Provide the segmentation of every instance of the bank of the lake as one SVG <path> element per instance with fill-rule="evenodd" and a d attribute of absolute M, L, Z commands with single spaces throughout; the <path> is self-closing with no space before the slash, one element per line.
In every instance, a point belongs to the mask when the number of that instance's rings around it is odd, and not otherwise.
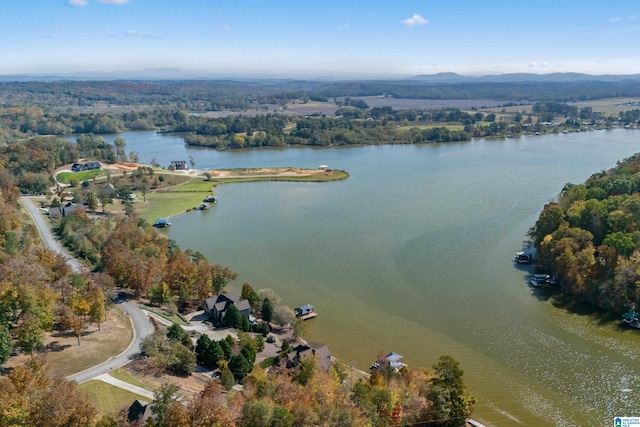
<path fill-rule="evenodd" d="M 349 174 L 345 171 L 322 168 L 310 169 L 305 169 L 290 167 L 280 167 L 278 168 L 251 168 L 221 169 L 201 171 L 195 170 L 186 170 L 181 173 L 169 173 L 175 179 L 181 179 L 180 183 L 158 190 L 146 192 L 143 197 L 137 198 L 134 203 L 134 209 L 141 218 L 152 223 L 158 218 L 170 218 L 188 211 L 196 210 L 208 195 L 213 195 L 217 186 L 222 184 L 258 182 L 327 182 L 340 180 L 348 178 Z"/>
<path fill-rule="evenodd" d="M 479 399 L 473 418 L 495 426 L 603 426 L 615 416 L 636 415 L 640 402 L 640 334 L 588 313 L 572 313 L 556 306 L 548 294 L 527 285 L 530 268 L 513 264 L 513 255 L 546 202 L 553 200 L 567 182 L 582 182 L 595 172 L 615 166 L 615 162 L 640 151 L 637 130 L 616 130 L 431 145 L 274 149 L 225 152 L 188 147 L 179 138 L 148 133 L 126 133 L 127 151 L 139 152 L 142 163 L 154 158 L 163 164 L 193 156 L 198 168 L 268 167 L 289 164 L 312 169 L 323 163 L 349 172 L 349 179 L 324 184 L 267 182 L 217 187 L 216 193 L 222 201 L 206 214 L 177 216 L 165 233 L 182 247 L 200 251 L 212 262 L 226 265 L 239 273 L 238 282 L 275 289 L 289 306 L 312 303 L 319 316 L 308 323 L 307 341 L 325 342 L 339 359 L 365 370 L 380 351 L 397 351 L 411 367 L 431 366 L 441 354 L 449 354 L 461 362 L 467 384 Z"/>

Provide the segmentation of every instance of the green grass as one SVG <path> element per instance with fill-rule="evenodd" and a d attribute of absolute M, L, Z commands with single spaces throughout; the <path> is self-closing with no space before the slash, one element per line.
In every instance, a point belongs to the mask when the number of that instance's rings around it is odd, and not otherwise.
<path fill-rule="evenodd" d="M 115 378 L 130 384 L 146 389 L 150 391 L 154 391 L 153 387 L 150 386 L 139 381 L 135 378 L 130 375 L 127 371 L 121 369 L 117 369 L 109 372 L 109 376 L 110 375 Z"/>
<path fill-rule="evenodd" d="M 274 365 L 278 361 L 278 357 L 274 357 L 269 357 L 260 362 L 259 364 L 261 368 L 265 369 Z"/>
<path fill-rule="evenodd" d="M 145 304 L 140 304 L 142 308 L 159 316 L 171 322 L 175 323 L 179 325 L 185 325 L 188 323 L 183 320 L 183 318 L 177 315 L 173 315 L 173 316 L 167 314 L 158 309 L 159 308 L 149 306 Z"/>
<path fill-rule="evenodd" d="M 63 184 L 70 184 L 71 180 L 73 177 L 77 178 L 78 182 L 89 181 L 101 175 L 105 171 L 101 170 L 89 170 L 91 171 L 71 172 L 63 172 L 59 173 L 56 177 L 57 181 Z"/>
<path fill-rule="evenodd" d="M 91 380 L 78 386 L 80 390 L 86 394 L 97 410 L 100 415 L 113 415 L 125 408 L 127 408 L 137 399 L 145 401 L 149 401 L 149 399 L 98 380 Z"/>
<path fill-rule="evenodd" d="M 212 188 L 220 184 L 267 181 L 276 182 L 324 182 L 345 179 L 349 176 L 346 171 L 335 170 L 329 175 L 297 176 L 250 176 L 233 178 L 213 178 L 210 182 L 201 177 L 191 177 L 188 181 L 172 187 L 147 193 L 145 202 L 143 202 L 142 197 L 138 197 L 134 203 L 135 212 L 143 219 L 150 223 L 154 223 L 156 219 L 170 217 L 197 207 L 207 195 L 213 193 Z M 251 171 L 239 170 L 230 170 L 237 174 L 245 173 L 251 175 Z"/>
<path fill-rule="evenodd" d="M 417 128 L 421 130 L 436 128 L 446 128 L 452 131 L 460 131 L 464 130 L 464 125 L 460 124 L 440 123 L 433 123 L 435 124 L 421 125 L 407 125 L 401 126 L 396 129 L 399 132 L 407 132 L 413 128 Z"/>

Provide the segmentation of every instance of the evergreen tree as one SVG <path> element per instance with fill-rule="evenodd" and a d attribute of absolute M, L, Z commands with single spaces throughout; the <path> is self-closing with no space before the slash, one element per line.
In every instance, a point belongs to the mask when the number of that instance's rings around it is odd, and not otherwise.
<path fill-rule="evenodd" d="M 269 322 L 272 320 L 273 312 L 273 306 L 271 302 L 268 298 L 265 298 L 262 306 L 261 311 L 262 318 L 265 322 Z"/>

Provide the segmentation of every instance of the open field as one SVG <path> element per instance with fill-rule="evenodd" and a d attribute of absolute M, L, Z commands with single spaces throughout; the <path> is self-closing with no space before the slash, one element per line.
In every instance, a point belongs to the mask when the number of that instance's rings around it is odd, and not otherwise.
<path fill-rule="evenodd" d="M 105 173 L 105 170 L 89 170 L 91 171 L 71 172 L 60 172 L 56 177 L 57 181 L 63 184 L 69 184 L 72 178 L 76 178 L 78 182 L 87 181 L 95 178 Z"/>
<path fill-rule="evenodd" d="M 114 415 L 124 408 L 128 408 L 136 399 L 144 401 L 148 401 L 149 399 L 126 390 L 111 385 L 99 380 L 90 380 L 78 386 L 80 390 L 86 394 L 91 402 L 95 407 L 100 415 Z"/>
<path fill-rule="evenodd" d="M 640 98 L 607 98 L 605 99 L 594 100 L 574 103 L 569 103 L 570 105 L 574 105 L 579 108 L 590 107 L 592 108 L 594 112 L 599 112 L 608 115 L 617 115 L 618 113 L 636 109 L 640 109 Z"/>
<path fill-rule="evenodd" d="M 457 123 L 453 124 L 449 123 L 433 123 L 435 124 L 423 125 L 405 125 L 401 126 L 396 129 L 399 132 L 407 132 L 413 128 L 417 128 L 421 130 L 427 129 L 438 128 L 446 128 L 452 131 L 464 131 L 464 125 Z"/>
<path fill-rule="evenodd" d="M 111 357 L 119 354 L 127 348 L 133 338 L 133 333 L 130 320 L 118 306 L 112 306 L 107 313 L 107 321 L 101 324 L 100 330 L 93 324 L 88 325 L 80 338 L 80 345 L 78 345 L 76 337 L 69 333 L 61 334 L 56 332 L 47 334 L 45 345 L 46 360 L 53 373 L 65 376 L 79 372 L 103 362 Z M 26 362 L 30 356 L 22 353 L 17 356 L 13 357 L 6 363 L 7 367 L 19 366 Z"/>

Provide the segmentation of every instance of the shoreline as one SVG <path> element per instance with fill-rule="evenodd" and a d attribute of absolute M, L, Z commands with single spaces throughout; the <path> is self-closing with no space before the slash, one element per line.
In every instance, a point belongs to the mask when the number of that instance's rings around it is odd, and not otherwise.
<path fill-rule="evenodd" d="M 276 168 L 248 168 L 207 170 L 189 169 L 181 171 L 175 171 L 155 170 L 155 173 L 170 175 L 183 176 L 187 178 L 184 182 L 159 190 L 155 190 L 147 193 L 145 202 L 139 201 L 135 203 L 136 211 L 141 218 L 152 223 L 158 218 L 172 218 L 193 211 L 206 195 L 215 194 L 215 189 L 218 185 L 232 183 L 259 182 L 331 182 L 346 179 L 350 176 L 347 171 L 324 169 L 308 169 L 289 167 L 278 167 Z"/>

